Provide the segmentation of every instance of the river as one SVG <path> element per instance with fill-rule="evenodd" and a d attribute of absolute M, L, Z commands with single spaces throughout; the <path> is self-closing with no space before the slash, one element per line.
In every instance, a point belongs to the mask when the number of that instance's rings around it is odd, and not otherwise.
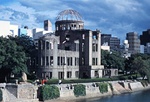
<path fill-rule="evenodd" d="M 125 94 L 117 95 L 106 97 L 98 98 L 88 99 L 84 99 L 76 101 L 77 102 L 150 102 L 150 90 L 145 90 L 147 91 L 142 91 L 136 92 Z"/>

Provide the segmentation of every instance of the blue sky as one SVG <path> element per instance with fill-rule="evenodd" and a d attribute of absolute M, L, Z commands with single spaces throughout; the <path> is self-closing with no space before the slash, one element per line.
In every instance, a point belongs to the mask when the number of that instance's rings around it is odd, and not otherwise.
<path fill-rule="evenodd" d="M 97 29 L 101 30 L 102 33 L 111 34 L 114 36 L 118 36 L 119 38 L 124 39 L 127 32 L 136 32 L 139 34 L 143 33 L 141 32 L 150 28 L 150 0 L 98 0 L 0 0 L 0 20 L 10 20 L 12 24 L 17 24 L 21 27 L 26 25 L 30 28 L 43 27 L 43 20 L 48 19 L 52 22 L 53 26 L 53 31 L 56 18 L 59 12 L 63 10 L 70 9 L 76 10 L 77 11 L 82 15 L 84 23 L 86 29 L 90 29 L 93 30 Z"/>

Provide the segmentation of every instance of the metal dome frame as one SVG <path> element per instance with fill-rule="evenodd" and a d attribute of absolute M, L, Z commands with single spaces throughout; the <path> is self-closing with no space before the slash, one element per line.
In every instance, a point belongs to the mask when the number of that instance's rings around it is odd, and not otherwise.
<path fill-rule="evenodd" d="M 64 20 L 71 20 L 82 21 L 82 17 L 77 11 L 70 9 L 69 10 L 65 10 L 60 12 L 56 18 L 57 21 Z"/>

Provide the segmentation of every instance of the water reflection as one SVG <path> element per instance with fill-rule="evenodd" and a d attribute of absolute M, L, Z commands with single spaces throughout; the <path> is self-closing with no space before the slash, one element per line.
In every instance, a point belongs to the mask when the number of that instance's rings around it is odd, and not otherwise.
<path fill-rule="evenodd" d="M 150 102 L 150 90 L 146 90 L 148 91 L 143 91 L 137 92 L 126 94 L 116 95 L 108 97 L 97 98 L 89 99 L 76 100 L 75 102 Z"/>

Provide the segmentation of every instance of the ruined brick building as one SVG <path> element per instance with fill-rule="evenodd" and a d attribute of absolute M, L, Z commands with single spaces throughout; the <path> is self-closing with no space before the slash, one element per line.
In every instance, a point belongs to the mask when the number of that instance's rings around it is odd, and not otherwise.
<path fill-rule="evenodd" d="M 46 34 L 38 39 L 38 60 L 39 64 L 37 73 L 38 77 L 43 78 L 49 78 L 66 79 L 87 78 L 89 78 L 102 77 L 103 67 L 101 64 L 101 47 L 100 49 L 101 43 L 101 33 L 99 30 L 93 31 L 86 29 L 84 29 L 84 23 L 82 20 L 82 18 L 78 12 L 73 10 L 65 10 L 61 12 L 60 12 L 55 23 L 55 32 L 53 35 L 52 33 Z M 48 24 L 45 24 L 46 27 L 48 27 Z"/>

